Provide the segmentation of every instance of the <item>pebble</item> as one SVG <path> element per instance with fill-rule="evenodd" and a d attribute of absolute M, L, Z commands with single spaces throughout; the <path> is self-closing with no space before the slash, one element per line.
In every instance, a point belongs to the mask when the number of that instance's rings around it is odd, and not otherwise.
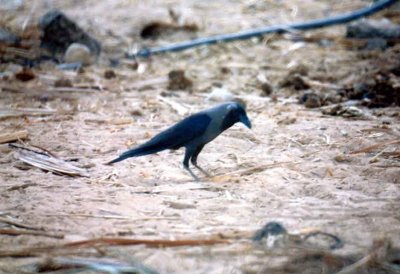
<path fill-rule="evenodd" d="M 64 56 L 64 61 L 67 63 L 80 63 L 87 66 L 92 64 L 94 60 L 94 58 L 91 53 L 89 48 L 85 45 L 78 43 L 72 43 L 68 48 Z"/>

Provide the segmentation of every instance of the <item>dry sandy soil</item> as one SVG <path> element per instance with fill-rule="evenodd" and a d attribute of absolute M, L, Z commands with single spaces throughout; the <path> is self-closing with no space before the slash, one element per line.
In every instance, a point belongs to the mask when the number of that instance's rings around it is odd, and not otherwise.
<path fill-rule="evenodd" d="M 106 257 L 125 262 L 138 261 L 162 273 L 331 273 L 369 253 L 374 239 L 391 242 L 394 248 L 400 248 L 400 188 L 399 143 L 387 144 L 363 153 L 350 153 L 369 146 L 400 139 L 399 108 L 372 109 L 362 108 L 363 116 L 355 118 L 322 115 L 320 108 L 308 109 L 297 103 L 298 92 L 278 85 L 291 67 L 302 64 L 308 68 L 310 78 L 322 83 L 340 86 L 359 75 L 365 62 L 382 54 L 378 52 L 369 57 L 332 39 L 327 47 L 312 42 L 299 44 L 284 36 L 273 35 L 258 39 L 206 47 L 139 60 L 139 69 L 132 68 L 133 61 L 126 61 L 114 70 L 116 78 L 106 79 L 103 72 L 109 68 L 107 58 L 120 56 L 130 48 L 140 45 L 158 45 L 199 36 L 235 31 L 252 27 L 315 18 L 363 7 L 369 1 L 312 1 L 207 1 L 185 1 L 182 5 L 172 1 L 151 1 L 145 4 L 138 1 L 86 1 L 66 3 L 60 1 L 26 3 L 10 22 L 16 26 L 25 20 L 30 11 L 32 24 L 48 9 L 58 7 L 101 41 L 104 51 L 98 64 L 85 68 L 84 72 L 59 71 L 50 65 L 34 68 L 35 79 L 26 83 L 12 79 L 4 80 L 0 89 L 0 107 L 4 110 L 30 108 L 55 110 L 51 115 L 7 117 L 0 121 L 0 131 L 6 133 L 26 129 L 30 135 L 25 144 L 44 148 L 62 159 L 76 159 L 73 164 L 87 169 L 90 177 L 73 177 L 58 175 L 25 165 L 16 159 L 16 150 L 2 144 L 0 158 L 0 217 L 61 235 L 62 239 L 32 235 L 0 235 L 0 252 L 101 237 L 114 237 L 144 239 L 228 239 L 230 243 L 195 247 L 151 248 L 144 246 L 104 246 L 98 249 L 63 250 L 39 253 L 29 258 L 1 257 L 0 273 L 20 272 L 22 266 L 42 260 L 44 256 Z M 251 131 L 241 125 L 236 125 L 207 146 L 199 158 L 199 163 L 213 175 L 222 175 L 194 182 L 182 168 L 183 151 L 165 152 L 150 156 L 132 159 L 110 166 L 103 165 L 126 149 L 142 142 L 187 115 L 216 104 L 205 99 L 215 85 L 222 85 L 247 102 L 247 112 L 254 126 Z M 344 241 L 343 247 L 331 252 L 320 248 L 283 246 L 270 249 L 253 245 L 249 240 L 254 232 L 270 221 L 280 222 L 291 233 L 315 229 L 334 234 Z M 143 26 L 152 20 L 168 20 L 168 7 L 173 7 L 183 14 L 182 18 L 198 24 L 201 29 L 195 33 L 178 32 L 145 42 L 137 36 Z M 353 260 L 332 266 L 321 260 L 314 266 L 298 264 L 290 268 L 293 258 L 312 251 L 335 256 L 347 256 Z M 172 69 L 182 69 L 193 82 L 192 90 L 170 91 L 164 79 Z M 338 26 L 306 34 L 327 37 L 343 37 L 346 27 Z M 257 78 L 263 74 L 274 87 L 274 98 L 262 96 Z M 59 78 L 70 79 L 76 90 L 64 91 L 53 87 Z M 1 230 L 12 227 L 0 221 Z"/>

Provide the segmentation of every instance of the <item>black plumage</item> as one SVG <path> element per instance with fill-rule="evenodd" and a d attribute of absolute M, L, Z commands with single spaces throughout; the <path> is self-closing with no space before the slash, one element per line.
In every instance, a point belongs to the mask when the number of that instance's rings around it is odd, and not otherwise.
<path fill-rule="evenodd" d="M 186 118 L 158 134 L 145 143 L 123 153 L 117 158 L 109 162 L 108 164 L 116 163 L 131 157 L 137 157 L 156 153 L 168 149 L 176 150 L 182 147 L 186 148 L 185 156 L 183 162 L 184 168 L 197 180 L 197 176 L 189 169 L 189 161 L 202 172 L 208 175 L 202 168 L 197 165 L 197 158 L 204 146 L 215 138 L 224 131 L 236 123 L 241 122 L 251 129 L 251 123 L 247 116 L 246 112 L 243 106 L 236 102 L 228 102 L 192 115 Z"/>

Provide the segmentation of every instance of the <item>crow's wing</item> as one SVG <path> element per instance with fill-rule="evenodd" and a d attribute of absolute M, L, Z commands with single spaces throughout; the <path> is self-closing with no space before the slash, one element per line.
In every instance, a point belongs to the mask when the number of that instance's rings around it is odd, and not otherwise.
<path fill-rule="evenodd" d="M 211 119 L 207 114 L 203 113 L 198 113 L 188 117 L 169 128 L 153 137 L 153 138 L 142 146 L 156 146 L 165 149 L 176 149 L 186 145 L 186 144 L 205 133 L 211 121 Z"/>
<path fill-rule="evenodd" d="M 205 113 L 198 113 L 188 117 L 162 132 L 158 134 L 151 139 L 147 142 L 137 147 L 127 151 L 122 154 L 117 158 L 109 162 L 108 164 L 116 163 L 130 157 L 136 157 L 156 153 L 163 150 L 168 149 L 177 149 L 185 145 L 205 133 L 212 119 Z"/>

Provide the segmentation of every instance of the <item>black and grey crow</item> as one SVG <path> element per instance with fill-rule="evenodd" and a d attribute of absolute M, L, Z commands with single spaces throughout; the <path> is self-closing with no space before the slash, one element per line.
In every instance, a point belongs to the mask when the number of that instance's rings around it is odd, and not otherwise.
<path fill-rule="evenodd" d="M 123 153 L 117 158 L 107 164 L 112 164 L 126 159 L 132 157 L 142 156 L 159 152 L 168 149 L 176 150 L 182 147 L 186 148 L 183 164 L 184 168 L 192 175 L 195 180 L 198 180 L 197 176 L 193 173 L 189 167 L 189 161 L 203 173 L 208 175 L 202 168 L 197 165 L 197 157 L 207 143 L 211 141 L 224 131 L 239 121 L 249 128 L 251 128 L 251 123 L 244 108 L 240 103 L 234 102 L 228 102 L 194 114 L 186 118 L 158 134 L 145 143 Z"/>

